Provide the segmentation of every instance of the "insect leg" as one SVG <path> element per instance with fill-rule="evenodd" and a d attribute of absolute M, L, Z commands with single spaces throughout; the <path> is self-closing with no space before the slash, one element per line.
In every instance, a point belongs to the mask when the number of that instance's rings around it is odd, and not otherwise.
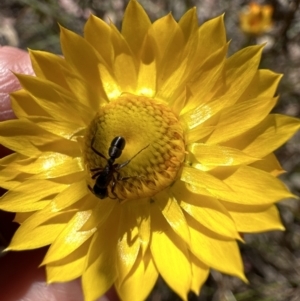
<path fill-rule="evenodd" d="M 99 172 L 95 173 L 92 177 L 92 179 L 94 179 L 100 175 L 103 169 L 102 168 Z M 92 170 L 91 169 L 91 171 L 92 171 Z"/>
<path fill-rule="evenodd" d="M 98 155 L 106 160 L 108 160 L 105 156 L 94 148 L 94 146 L 95 136 L 94 136 L 91 141 L 91 149 Z"/>
<path fill-rule="evenodd" d="M 96 167 L 98 168 L 94 168 L 90 169 L 91 172 L 103 170 L 103 168 L 101 167 Z"/>
<path fill-rule="evenodd" d="M 144 150 L 149 147 L 150 144 L 146 146 L 139 151 L 130 159 L 126 161 L 121 164 L 119 164 L 116 168 L 116 170 L 118 170 L 124 167 L 130 163 L 136 156 Z"/>

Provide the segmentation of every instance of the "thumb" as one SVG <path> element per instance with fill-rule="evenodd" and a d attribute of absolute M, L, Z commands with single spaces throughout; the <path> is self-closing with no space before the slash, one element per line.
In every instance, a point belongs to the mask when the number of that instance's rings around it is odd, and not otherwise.
<path fill-rule="evenodd" d="M 29 57 L 28 53 L 22 50 L 9 46 L 5 46 L 0 48 L 0 121 L 11 119 L 15 117 L 10 104 L 9 93 L 20 89 L 20 85 L 17 79 L 12 72 L 27 74 L 34 74 Z"/>

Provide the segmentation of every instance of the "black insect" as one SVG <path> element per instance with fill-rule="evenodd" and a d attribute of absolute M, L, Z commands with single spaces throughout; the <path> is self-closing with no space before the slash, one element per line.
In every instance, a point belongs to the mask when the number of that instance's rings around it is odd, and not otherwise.
<path fill-rule="evenodd" d="M 138 154 L 149 146 L 148 145 L 142 149 L 137 153 L 130 159 L 120 164 L 116 163 L 114 164 L 115 160 L 120 157 L 125 146 L 126 142 L 124 138 L 120 136 L 116 136 L 112 141 L 108 151 L 109 159 L 108 159 L 102 154 L 94 148 L 94 144 L 95 136 L 91 142 L 91 149 L 98 155 L 105 159 L 108 162 L 104 168 L 101 167 L 90 169 L 91 172 L 96 172 L 92 177 L 92 179 L 96 179 L 93 189 L 89 184 L 88 187 L 91 192 L 101 199 L 107 198 L 108 194 L 108 187 L 111 182 L 111 191 L 113 195 L 117 198 L 114 192 L 115 187 L 117 182 L 126 180 L 134 177 L 121 177 L 119 171 L 122 168 L 129 164 L 133 158 L 135 158 Z"/>

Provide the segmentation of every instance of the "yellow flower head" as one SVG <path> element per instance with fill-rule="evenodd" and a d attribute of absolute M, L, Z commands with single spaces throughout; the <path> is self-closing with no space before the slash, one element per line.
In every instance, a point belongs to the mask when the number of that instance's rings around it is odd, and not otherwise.
<path fill-rule="evenodd" d="M 273 24 L 272 20 L 273 8 L 271 5 L 260 5 L 255 2 L 251 2 L 243 11 L 241 11 L 239 16 L 240 20 L 240 26 L 243 32 L 254 35 L 260 35 L 267 32 L 272 28 Z"/>
<path fill-rule="evenodd" d="M 273 152 L 300 128 L 298 119 L 270 113 L 277 100 L 274 96 L 281 75 L 258 69 L 262 50 L 262 46 L 251 46 L 227 57 L 227 44 L 222 16 L 211 20 L 198 27 L 195 8 L 190 10 L 177 23 L 170 14 L 152 23 L 137 1 L 131 0 L 126 10 L 121 32 L 92 15 L 86 23 L 83 37 L 61 28 L 61 44 L 64 57 L 40 51 L 30 51 L 36 77 L 17 74 L 23 89 L 12 94 L 12 106 L 18 119 L 0 123 L 0 142 L 16 152 L 0 160 L 1 171 L 0 185 L 9 191 L 0 200 L 0 209 L 17 212 L 16 221 L 21 224 L 7 250 L 25 250 L 51 245 L 42 263 L 46 268 L 48 282 L 68 281 L 81 276 L 85 300 L 93 301 L 114 285 L 121 299 L 125 301 L 144 300 L 153 287 L 159 274 L 184 301 L 190 290 L 198 293 L 211 268 L 245 279 L 237 241 L 241 239 L 239 232 L 251 233 L 283 228 L 274 203 L 292 195 L 276 177 L 283 171 Z"/>

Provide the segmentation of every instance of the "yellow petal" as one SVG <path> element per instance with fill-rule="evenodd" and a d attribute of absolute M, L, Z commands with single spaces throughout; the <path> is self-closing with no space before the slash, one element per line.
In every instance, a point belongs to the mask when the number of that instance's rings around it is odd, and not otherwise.
<path fill-rule="evenodd" d="M 31 217 L 20 226 L 14 235 L 12 240 L 7 250 L 28 250 L 42 247 L 51 244 L 56 239 L 58 234 L 64 229 L 66 225 L 65 222 L 69 220 L 76 213 L 72 212 L 68 212 L 64 213 L 58 213 L 52 214 L 51 223 L 40 224 L 43 222 L 44 218 L 41 213 L 37 218 L 35 214 Z"/>
<path fill-rule="evenodd" d="M 150 255 L 150 251 L 148 251 L 145 257 L 141 257 L 141 252 L 137 259 L 136 263 L 132 270 L 126 279 L 119 286 L 119 278 L 116 282 L 116 287 L 118 294 L 121 298 L 121 300 L 126 301 L 141 301 L 145 300 L 151 291 L 158 277 L 158 273 L 152 259 Z"/>
<path fill-rule="evenodd" d="M 172 187 L 172 192 L 179 203 L 180 207 L 191 216 L 199 223 L 212 231 L 221 235 L 225 237 L 231 238 L 240 239 L 240 237 L 235 226 L 234 221 L 224 206 L 216 199 L 209 197 L 190 192 L 185 186 L 183 182 L 176 182 Z"/>
<path fill-rule="evenodd" d="M 225 64 L 226 55 L 228 48 L 227 44 L 222 47 L 214 53 L 209 56 L 204 62 L 197 59 L 197 63 L 201 66 L 197 66 L 191 76 L 189 80 L 188 85 L 190 88 L 192 96 L 186 105 L 180 113 L 182 115 L 187 113 L 191 115 L 195 115 L 194 109 L 199 114 L 200 107 L 204 109 L 202 116 L 206 118 L 200 123 L 202 123 L 209 118 L 215 114 L 221 109 L 225 107 L 229 100 L 226 94 L 222 96 L 218 97 L 214 97 L 216 89 L 219 89 L 223 82 L 222 83 L 221 75 L 223 71 Z M 193 128 L 190 125 L 189 128 Z M 201 102 L 198 100 L 201 99 Z"/>
<path fill-rule="evenodd" d="M 97 228 L 87 231 L 80 231 L 80 229 L 88 219 L 90 217 L 91 211 L 81 211 L 76 213 L 73 217 L 66 225 L 63 231 L 59 233 L 57 237 L 50 247 L 42 263 L 44 265 L 62 259 L 66 257 L 73 252 L 78 248 L 94 234 Z"/>
<path fill-rule="evenodd" d="M 20 171 L 17 170 L 12 168 L 10 166 L 6 168 L 1 168 L 0 177 L 0 187 L 2 187 L 4 189 L 12 189 L 17 186 L 21 184 L 22 176 L 20 179 Z M 0 208 L 1 206 L 1 201 L 0 203 Z M 17 178 L 18 180 L 15 179 Z"/>
<path fill-rule="evenodd" d="M 262 211 L 254 212 L 240 212 L 230 211 L 230 214 L 234 220 L 236 224 L 237 228 L 239 232 L 250 233 L 257 233 L 266 231 L 277 230 L 286 230 L 282 224 L 279 213 L 277 207 L 274 205 Z"/>
<path fill-rule="evenodd" d="M 33 68 L 36 75 L 38 77 L 48 80 L 57 84 L 70 91 L 70 89 L 61 70 L 61 67 L 67 68 L 67 64 L 63 57 L 54 54 L 41 51 L 34 51 L 30 50 L 29 53 Z"/>
<path fill-rule="evenodd" d="M 193 109 L 184 114 L 180 115 L 180 120 L 186 125 L 188 129 L 193 129 L 199 126 L 222 110 L 226 105 L 226 100 L 216 99 L 206 103 L 204 102 L 199 105 Z M 196 102 L 198 103 L 197 99 L 199 99 L 196 97 L 189 100 L 185 109 L 189 106 L 191 106 Z M 216 130 L 217 128 L 220 125 L 216 125 Z"/>
<path fill-rule="evenodd" d="M 230 99 L 231 104 L 236 103 L 239 98 L 250 84 L 257 71 L 260 62 L 263 46 L 261 45 L 254 46 L 250 46 L 239 51 L 234 54 L 226 60 L 226 85 L 229 89 L 227 88 L 226 94 Z"/>
<path fill-rule="evenodd" d="M 182 171 L 181 176 L 181 180 L 185 182 L 203 189 L 209 191 L 224 191 L 224 193 L 231 191 L 230 187 L 225 184 L 224 182 L 219 179 L 208 173 L 195 168 L 185 166 Z"/>
<path fill-rule="evenodd" d="M 185 220 L 185 217 L 177 201 L 173 196 L 163 190 L 162 192 L 155 196 L 154 201 L 155 199 L 155 203 L 153 206 L 157 205 L 162 214 L 173 230 L 179 237 L 189 245 L 190 243 L 190 239 L 188 226 Z"/>
<path fill-rule="evenodd" d="M 277 98 L 267 98 L 263 97 L 245 101 L 237 104 L 227 109 L 223 110 L 219 121 L 217 127 L 213 133 L 209 137 L 207 143 L 212 144 L 217 144 L 231 139 L 244 133 L 248 130 L 252 128 L 264 119 L 266 118 L 270 111 L 274 106 L 276 102 Z"/>
<path fill-rule="evenodd" d="M 115 76 L 118 82 L 120 87 L 122 90 L 130 93 L 135 91 L 137 78 L 137 71 L 134 64 L 133 59 L 131 56 L 123 53 L 118 55 L 115 59 L 115 66 L 114 70 Z"/>
<path fill-rule="evenodd" d="M 114 85 L 112 85 L 113 81 L 112 78 L 107 86 L 105 82 L 106 79 L 104 77 L 103 80 L 106 91 L 111 91 L 107 94 L 112 98 L 117 98 L 123 91 L 129 92 L 134 91 L 136 86 L 137 76 L 137 71 L 138 63 L 135 61 L 131 50 L 125 39 L 113 24 L 111 24 L 112 40 L 114 47 L 114 76 L 116 80 Z M 113 87 L 109 87 L 110 84 Z M 103 78 L 103 71 L 102 76 Z"/>
<path fill-rule="evenodd" d="M 136 92 L 140 95 L 144 95 L 150 97 L 154 97 L 156 93 L 157 73 L 157 61 L 155 57 L 155 53 L 153 43 L 153 38 L 148 34 L 145 39 L 141 51 L 141 59 L 139 67 L 137 82 Z"/>
<path fill-rule="evenodd" d="M 294 135 L 296 131 L 300 128 L 300 123 L 298 119 L 287 116 L 274 114 L 276 115 L 270 115 L 262 122 L 254 128 L 244 134 L 239 138 L 241 147 L 244 145 L 243 151 L 248 154 L 257 157 L 263 157 L 267 155 L 272 152 L 284 143 Z M 235 140 L 231 143 L 235 144 Z"/>
<path fill-rule="evenodd" d="M 200 163 L 205 166 L 231 166 L 245 164 L 249 164 L 259 159 L 251 157 L 250 156 L 234 148 L 227 147 L 219 145 L 212 145 L 201 143 L 194 143 L 188 147 L 189 151 L 193 154 Z"/>
<path fill-rule="evenodd" d="M 172 44 L 174 46 L 175 41 L 179 41 L 181 32 L 180 28 L 170 13 L 169 14 L 155 21 L 152 25 L 150 29 L 150 33 L 153 38 L 156 42 L 158 49 L 158 56 L 161 58 L 170 54 L 173 57 L 180 53 L 180 48 L 175 48 L 173 53 L 167 50 L 171 49 L 170 45 Z M 162 62 L 159 68 L 165 69 L 165 64 L 169 64 L 173 62 Z M 182 39 L 181 44 L 177 45 L 178 46 L 182 45 L 183 41 Z"/>
<path fill-rule="evenodd" d="M 133 58 L 133 54 L 126 40 L 122 34 L 119 31 L 116 26 L 112 23 L 110 23 L 111 35 L 111 40 L 113 44 L 114 52 L 114 57 L 116 58 L 119 54 L 124 53 L 129 55 Z"/>
<path fill-rule="evenodd" d="M 49 132 L 66 139 L 70 139 L 80 130 L 86 128 L 84 127 L 80 127 L 76 124 L 69 122 L 57 120 L 50 117 L 29 117 L 28 120 L 36 124 L 41 128 Z"/>
<path fill-rule="evenodd" d="M 185 141 L 186 139 L 186 145 L 199 141 L 204 138 L 208 136 L 215 128 L 215 126 L 204 126 L 200 125 L 193 129 L 187 131 L 186 134 Z"/>
<path fill-rule="evenodd" d="M 88 259 L 85 271 L 82 276 L 82 285 L 85 298 L 86 301 L 94 301 L 105 293 L 113 284 L 117 277 L 115 265 L 117 238 L 117 231 L 112 231 L 112 229 L 118 228 L 120 212 L 118 205 L 109 219 L 99 227 L 97 232 L 95 234 L 91 243 L 88 255 Z"/>
<path fill-rule="evenodd" d="M 189 253 L 186 245 L 175 233 L 162 217 L 160 211 L 154 206 L 151 207 L 152 238 L 150 248 L 154 262 L 159 272 L 166 282 L 183 300 L 187 301 L 187 294 L 191 285 L 191 268 L 189 260 Z"/>
<path fill-rule="evenodd" d="M 63 95 L 64 99 L 66 100 L 75 107 L 78 113 L 79 110 L 82 119 L 86 125 L 88 125 L 95 112 L 99 109 L 99 107 L 108 103 L 106 92 L 104 89 L 104 84 L 99 83 L 100 88 L 95 92 L 94 90 L 87 81 L 87 79 L 82 77 L 81 73 L 76 73 L 73 69 L 69 68 L 61 68 L 64 75 L 65 80 L 70 88 L 72 86 L 72 91 L 67 95 Z M 99 65 L 99 74 L 103 68 L 107 73 L 107 71 L 102 65 Z M 104 79 L 103 73 L 101 76 L 102 80 Z M 78 101 L 74 101 L 75 98 Z"/>
<path fill-rule="evenodd" d="M 137 202 L 131 202 L 134 204 L 130 204 L 131 207 L 135 207 L 133 209 L 133 213 L 135 216 L 138 228 L 138 233 L 140 244 L 142 251 L 142 255 L 145 256 L 145 254 L 148 249 L 151 237 L 151 226 L 150 221 L 151 223 L 150 216 L 150 209 L 148 205 L 145 206 L 145 204 L 139 200 L 135 201 Z"/>
<path fill-rule="evenodd" d="M 107 247 L 105 251 L 99 254 L 98 258 L 92 263 L 89 266 L 82 275 L 82 285 L 85 298 L 86 301 L 94 301 L 100 296 L 104 295 L 114 283 L 116 277 L 114 269 L 114 261 L 112 257 L 114 252 L 108 254 L 107 249 L 108 251 L 113 250 Z"/>
<path fill-rule="evenodd" d="M 53 182 L 46 180 L 28 180 L 17 186 L 14 189 L 7 192 L 1 197 L 0 208 L 7 211 L 15 211 L 24 212 L 33 211 L 41 209 L 38 203 L 43 200 L 50 196 L 57 194 L 67 188 L 69 186 L 62 184 Z"/>
<path fill-rule="evenodd" d="M 60 282 L 64 282 L 73 280 L 81 276 L 84 271 L 86 260 L 87 254 L 91 239 L 89 239 L 79 247 L 72 253 L 63 259 L 50 264 L 46 264 L 47 283 Z"/>
<path fill-rule="evenodd" d="M 111 199 L 107 198 L 103 200 L 99 201 L 99 198 L 95 197 L 94 195 L 88 194 L 87 196 L 89 204 L 90 203 L 96 203 L 96 205 L 95 206 L 91 206 L 92 209 L 92 213 L 89 219 L 83 226 L 80 231 L 86 231 L 94 229 L 96 227 L 101 227 L 102 224 L 105 223 L 108 218 L 113 211 L 116 205 L 117 205 L 116 202 L 112 202 Z M 86 185 L 85 181 L 83 185 Z"/>
<path fill-rule="evenodd" d="M 4 157 L 0 158 L 0 166 L 3 167 L 1 166 L 6 166 L 12 164 L 16 161 L 21 160 L 26 158 L 27 157 L 17 153 L 11 153 L 13 154 L 10 154 Z"/>
<path fill-rule="evenodd" d="M 151 21 L 145 11 L 140 4 L 136 1 L 130 1 L 128 4 L 124 14 L 122 25 L 122 29 L 121 33 L 125 38 L 133 53 L 138 56 L 140 50 L 145 36 L 148 30 L 151 25 Z"/>
<path fill-rule="evenodd" d="M 182 79 L 181 84 L 184 88 L 185 83 L 191 84 L 192 82 L 197 81 L 200 76 L 201 72 L 196 72 L 200 69 L 199 65 L 203 65 L 203 61 L 199 60 L 198 59 L 199 52 L 197 52 L 197 47 L 199 43 L 198 30 L 198 22 L 195 8 L 188 11 L 181 19 L 178 24 L 182 32 L 184 40 L 184 45 L 183 45 L 181 57 L 187 59 L 182 66 L 185 70 L 184 74 L 182 75 Z M 182 87 L 174 94 L 173 98 L 181 94 Z M 205 72 L 205 68 L 200 67 L 204 73 Z"/>
<path fill-rule="evenodd" d="M 169 101 L 176 95 L 178 88 L 181 88 L 183 76 L 185 75 L 187 64 L 187 56 L 184 57 L 181 50 L 184 44 L 184 39 L 182 31 L 171 15 L 171 14 L 158 20 L 151 26 L 151 32 L 156 40 L 157 45 L 159 48 L 159 52 L 161 56 L 161 60 L 159 64 L 157 64 L 157 97 Z"/>
<path fill-rule="evenodd" d="M 226 35 L 224 23 L 224 19 L 223 15 L 215 18 L 208 21 L 201 25 L 198 31 L 199 36 L 198 51 L 197 50 L 198 55 L 197 57 L 199 61 L 203 61 L 213 53 L 217 51 L 218 49 L 223 47 L 226 43 Z M 217 39 L 214 37 L 218 37 Z"/>
<path fill-rule="evenodd" d="M 199 226 L 199 224 L 190 217 L 187 216 L 187 219 L 190 226 L 191 236 L 191 252 L 201 261 L 206 265 L 227 274 L 236 276 L 246 281 L 243 271 L 243 265 L 238 246 L 235 240 L 221 240 L 219 236 L 212 233 L 204 228 Z"/>
<path fill-rule="evenodd" d="M 31 76 L 18 74 L 17 76 L 23 88 L 30 92 L 31 95 L 34 96 L 36 103 L 42 108 L 50 115 L 55 119 L 60 120 L 64 120 L 83 126 L 84 122 L 82 118 L 81 112 L 74 109 L 77 105 L 81 109 L 80 103 L 74 102 L 74 96 L 66 90 L 52 82 L 35 77 Z"/>
<path fill-rule="evenodd" d="M 14 217 L 13 221 L 19 224 L 21 224 L 25 222 L 28 218 L 34 214 L 34 212 L 19 212 L 21 213 L 16 213 L 15 217 Z"/>
<path fill-rule="evenodd" d="M 58 137 L 43 130 L 34 124 L 24 119 L 18 120 L 10 120 L 0 123 L 0 143 L 6 147 L 20 153 L 30 157 L 34 157 L 38 155 L 41 151 L 35 146 L 30 142 L 33 141 L 37 144 L 43 145 L 52 142 L 59 139 Z"/>
<path fill-rule="evenodd" d="M 86 83 L 90 89 L 90 92 L 94 95 L 105 95 L 104 90 L 102 84 L 102 79 L 97 65 L 101 64 L 105 65 L 105 62 L 99 54 L 85 39 L 74 33 L 60 26 L 61 33 L 60 37 L 61 45 L 62 50 L 67 63 L 71 65 L 81 77 L 85 79 Z M 89 103 L 92 107 L 96 107 L 98 102 L 93 98 L 89 98 Z M 88 59 L 82 59 L 84 58 L 90 58 Z"/>
<path fill-rule="evenodd" d="M 271 174 L 272 176 L 277 177 L 283 173 L 286 172 L 282 169 L 281 165 L 274 154 L 272 153 L 263 158 L 259 161 L 255 162 L 249 165 L 256 168 L 267 172 Z"/>
<path fill-rule="evenodd" d="M 20 118 L 30 116 L 39 116 L 50 117 L 50 115 L 38 105 L 33 96 L 29 94 L 26 90 L 22 89 L 17 91 L 10 94 L 12 108 L 16 116 L 16 117 Z"/>
<path fill-rule="evenodd" d="M 129 202 L 124 204 L 121 212 L 119 223 L 119 236 L 118 243 L 116 247 L 117 250 L 116 255 L 116 266 L 118 273 L 118 280 L 120 284 L 124 281 L 133 267 L 137 259 L 138 254 L 140 250 L 140 242 L 138 234 L 138 229 L 134 212 L 133 212 Z"/>
<path fill-rule="evenodd" d="M 111 29 L 109 25 L 105 22 L 99 18 L 91 14 L 88 19 L 87 23 L 85 24 L 84 31 L 84 37 L 95 49 L 101 56 L 106 63 L 110 66 L 112 66 L 114 52 L 113 50 L 113 46 L 111 42 Z"/>
<path fill-rule="evenodd" d="M 223 182 L 233 189 L 224 193 L 218 190 L 214 191 L 215 195 L 224 200 L 230 202 L 242 204 L 264 205 L 271 204 L 285 198 L 294 197 L 280 180 L 265 172 L 249 166 L 241 166 L 233 173 L 228 177 Z"/>
<path fill-rule="evenodd" d="M 189 42 L 189 38 L 193 38 L 193 34 L 197 34 L 198 28 L 198 21 L 196 7 L 189 9 L 181 18 L 178 23 L 184 35 L 186 41 Z"/>
<path fill-rule="evenodd" d="M 31 177 L 31 179 L 50 179 L 54 178 L 61 177 L 77 173 L 82 172 L 82 179 L 85 175 L 84 171 L 83 173 L 82 171 L 84 170 L 83 163 L 81 158 L 72 158 L 68 157 L 73 160 L 65 160 L 65 162 L 61 164 L 52 167 L 46 168 L 46 166 L 44 171 L 38 174 Z"/>
<path fill-rule="evenodd" d="M 206 280 L 209 274 L 209 268 L 199 260 L 196 256 L 191 253 L 190 252 L 190 256 L 192 271 L 192 278 L 191 289 L 195 294 L 199 295 L 200 291 L 200 290 L 202 286 Z"/>
<path fill-rule="evenodd" d="M 99 65 L 99 70 L 101 74 L 101 77 L 103 81 L 103 87 L 107 96 L 109 100 L 115 99 L 121 95 L 122 91 L 114 75 L 113 73 L 112 75 L 112 71 L 106 70 L 108 69 L 101 65 Z"/>
<path fill-rule="evenodd" d="M 73 260 L 68 263 L 62 264 L 61 265 L 53 263 L 46 266 L 47 282 L 49 284 L 56 282 L 67 282 L 75 279 L 81 276 L 84 270 L 85 263 L 86 259 L 85 257 L 80 257 L 82 258 L 77 258 Z"/>
<path fill-rule="evenodd" d="M 41 155 L 37 158 L 29 158 L 21 155 L 19 161 L 17 158 L 9 165 L 10 167 L 22 172 L 32 174 L 37 174 L 42 172 L 57 165 L 63 164 L 66 160 L 73 160 L 73 158 L 63 154 L 51 152 L 46 152 Z"/>
<path fill-rule="evenodd" d="M 87 188 L 86 181 L 82 180 L 77 182 L 75 181 L 71 184 L 65 189 L 54 197 L 51 204 L 51 210 L 54 211 L 61 211 L 66 208 L 72 205 L 81 199 L 85 197 L 86 201 L 89 202 L 90 195 Z"/>
<path fill-rule="evenodd" d="M 279 82 L 283 75 L 275 73 L 270 70 L 262 69 L 259 70 L 258 69 L 250 84 L 244 92 L 240 97 L 239 101 L 243 101 L 249 99 L 264 96 L 268 97 L 267 96 L 271 97 L 275 95 Z"/>

